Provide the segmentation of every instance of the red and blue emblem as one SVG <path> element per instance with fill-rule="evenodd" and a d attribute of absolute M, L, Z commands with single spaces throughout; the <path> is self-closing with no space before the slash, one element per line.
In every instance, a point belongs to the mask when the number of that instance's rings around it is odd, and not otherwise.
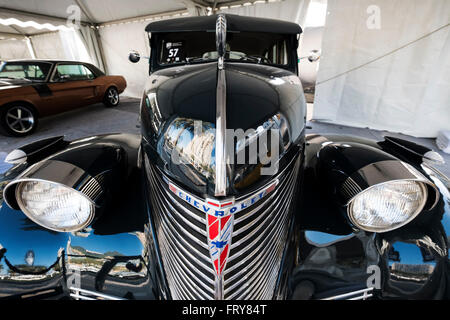
<path fill-rule="evenodd" d="M 230 252 L 234 218 L 234 214 L 252 206 L 275 189 L 278 184 L 278 180 L 275 181 L 246 198 L 236 202 L 233 198 L 220 201 L 213 199 L 208 199 L 204 200 L 188 193 L 178 187 L 169 181 L 169 189 L 179 198 L 206 214 L 206 218 L 208 238 L 208 244 L 213 266 L 218 277 L 222 275 L 224 269 Z"/>
<path fill-rule="evenodd" d="M 229 252 L 231 242 L 231 238 L 233 223 L 233 216 L 229 215 L 224 217 L 217 217 L 213 215 L 207 214 L 208 234 L 208 241 L 210 253 L 214 268 L 216 272 L 217 276 L 220 276 L 225 267 Z"/>

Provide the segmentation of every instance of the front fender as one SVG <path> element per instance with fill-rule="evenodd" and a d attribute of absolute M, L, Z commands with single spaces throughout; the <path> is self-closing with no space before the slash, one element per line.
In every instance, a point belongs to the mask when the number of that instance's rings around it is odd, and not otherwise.
<path fill-rule="evenodd" d="M 0 197 L 0 298 L 56 298 L 84 296 L 96 297 L 100 293 L 118 298 L 141 299 L 154 299 L 158 296 L 151 274 L 152 263 L 150 248 L 152 239 L 148 236 L 149 222 L 141 187 L 141 173 L 137 163 L 140 136 L 117 134 L 85 138 L 62 144 L 49 155 L 47 149 L 40 146 L 39 150 L 46 151 L 44 159 L 36 152 L 25 162 L 14 167 L 0 177 L 0 195 L 7 183 L 27 170 L 31 165 L 40 163 L 56 157 L 62 161 L 68 161 L 85 170 L 94 170 L 96 166 L 108 169 L 108 160 L 96 146 L 117 146 L 123 153 L 125 164 L 111 167 L 124 177 L 120 182 L 119 192 L 111 194 L 107 210 L 87 228 L 76 232 L 55 232 L 40 226 L 28 219 L 22 211 L 11 209 Z M 96 150 L 101 152 L 86 152 L 90 150 Z M 100 158 L 104 164 L 99 163 Z M 109 152 L 107 147 L 104 152 Z"/>
<path fill-rule="evenodd" d="M 321 165 L 318 156 L 320 149 L 331 142 L 363 144 L 398 157 L 385 143 L 351 137 L 310 135 L 306 141 L 306 162 L 302 190 L 296 214 L 298 243 L 297 250 L 297 260 L 290 280 L 291 298 L 295 299 L 352 298 L 363 298 L 372 295 L 381 299 L 448 299 L 450 296 L 448 283 L 450 279 L 448 253 L 448 233 L 450 229 L 450 205 L 449 184 L 445 177 L 437 175 L 425 165 L 419 165 L 416 157 L 403 156 L 401 161 L 414 160 L 409 163 L 422 171 L 424 175 L 434 183 L 438 190 L 437 201 L 431 209 L 425 208 L 414 220 L 402 227 L 388 232 L 377 233 L 360 230 L 351 225 L 345 215 L 345 207 L 336 200 L 336 187 L 331 180 L 325 181 L 320 172 Z M 369 152 L 361 157 L 371 157 Z M 377 160 L 375 155 L 373 161 Z"/>

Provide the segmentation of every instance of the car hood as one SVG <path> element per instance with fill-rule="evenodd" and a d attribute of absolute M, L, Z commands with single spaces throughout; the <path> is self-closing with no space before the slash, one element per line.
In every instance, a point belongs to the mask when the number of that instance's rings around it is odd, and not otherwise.
<path fill-rule="evenodd" d="M 215 140 L 216 134 L 217 62 L 204 64 L 173 67 L 153 73 L 147 84 L 141 110 L 142 132 L 144 140 L 145 154 L 172 178 L 196 193 L 214 195 L 216 164 Z M 300 137 L 304 128 L 304 97 L 298 77 L 287 70 L 269 66 L 245 63 L 225 63 L 226 91 L 226 128 L 245 132 L 249 129 L 265 128 L 277 126 L 281 122 L 280 114 L 289 122 L 288 145 Z M 253 189 L 271 177 L 259 177 L 260 164 L 244 165 L 233 164 L 227 167 L 230 190 L 229 194 L 238 194 L 238 186 Z M 254 178 L 251 183 L 239 184 L 253 173 Z M 174 154 L 180 158 L 181 164 L 174 160 Z M 237 139 L 234 143 L 234 151 L 238 148 Z"/>
<path fill-rule="evenodd" d="M 302 95 L 301 85 L 297 76 L 286 70 L 269 66 L 244 63 L 226 63 L 225 71 L 226 77 L 226 97 L 227 129 L 243 129 L 254 128 L 271 116 L 285 108 L 290 109 L 293 104 L 298 103 Z M 156 92 L 159 110 L 163 119 L 167 119 L 175 115 L 179 117 L 199 120 L 216 124 L 216 107 L 217 63 L 175 67 L 156 72 L 151 76 L 147 91 Z"/>

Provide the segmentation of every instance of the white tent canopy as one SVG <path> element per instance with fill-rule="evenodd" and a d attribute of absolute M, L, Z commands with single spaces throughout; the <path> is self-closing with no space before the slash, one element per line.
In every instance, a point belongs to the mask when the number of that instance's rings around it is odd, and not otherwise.
<path fill-rule="evenodd" d="M 34 0 L 20 1 L 0 0 L 0 19 L 9 19 L 6 25 L 0 25 L 0 59 L 25 58 L 29 57 L 80 60 L 93 63 L 110 74 L 121 74 L 127 79 L 126 96 L 141 97 L 143 85 L 148 76 L 148 65 L 144 59 L 137 64 L 128 63 L 127 57 L 130 50 L 137 50 L 144 56 L 149 56 L 148 38 L 144 30 L 146 25 L 153 20 L 173 18 L 190 15 L 204 15 L 213 12 L 226 12 L 246 15 L 261 16 L 294 21 L 303 24 L 310 0 L 231 1 L 227 0 L 137 0 L 128 1 L 116 0 Z M 65 25 L 72 25 L 77 13 L 80 21 L 76 29 L 68 30 Z M 41 25 L 50 24 L 44 29 L 30 28 L 31 20 Z M 3 38 L 22 39 L 11 45 L 11 40 L 1 40 Z M 11 22 L 11 18 L 19 20 Z M 53 30 L 59 27 L 60 31 Z"/>
<path fill-rule="evenodd" d="M 323 29 L 322 52 L 318 73 L 313 118 L 322 121 L 346 125 L 386 130 L 424 137 L 436 137 L 438 130 L 450 130 L 450 7 L 450 0 L 328 0 L 326 24 Z M 172 18 L 189 15 L 202 15 L 223 12 L 280 19 L 296 22 L 304 26 L 306 15 L 311 16 L 310 3 L 323 5 L 327 0 L 133 0 L 24 0 L 20 1 L 0 0 L 0 59 L 27 58 L 49 58 L 81 60 L 93 63 L 110 74 L 121 74 L 126 78 L 128 85 L 124 95 L 141 97 L 143 84 L 148 77 L 148 65 L 145 59 L 136 64 L 129 63 L 127 59 L 128 51 L 137 50 L 144 56 L 149 56 L 148 40 L 144 28 L 151 20 Z M 70 29 L 72 21 L 79 14 L 79 28 Z M 300 70 L 307 70 L 302 65 L 307 61 L 302 59 Z M 33 27 L 33 20 L 40 27 Z"/>
<path fill-rule="evenodd" d="M 393 131 L 419 137 L 436 137 L 439 130 L 450 130 L 450 0 L 434 0 L 430 1 L 416 0 L 328 0 L 328 14 L 323 37 L 321 59 L 317 79 L 313 119 L 350 126 Z"/>
<path fill-rule="evenodd" d="M 129 63 L 127 59 L 128 53 L 133 50 L 137 51 L 143 56 L 149 56 L 150 52 L 148 37 L 144 30 L 146 25 L 152 20 L 138 19 L 138 20 L 119 23 L 108 23 L 101 25 L 99 31 L 105 55 L 109 73 L 124 75 L 128 82 L 127 93 L 128 95 L 141 98 L 142 92 L 142 88 L 148 76 L 148 64 L 144 59 L 136 64 Z M 218 11 L 236 14 L 257 16 L 278 19 L 283 19 L 293 21 L 302 24 L 304 20 L 309 0 L 286 0 L 282 2 L 258 3 L 253 5 L 229 7 Z M 175 18 L 172 16 L 167 16 L 163 18 Z M 151 17 L 148 19 L 156 19 L 156 17 Z M 182 16 L 180 12 L 177 16 Z"/>

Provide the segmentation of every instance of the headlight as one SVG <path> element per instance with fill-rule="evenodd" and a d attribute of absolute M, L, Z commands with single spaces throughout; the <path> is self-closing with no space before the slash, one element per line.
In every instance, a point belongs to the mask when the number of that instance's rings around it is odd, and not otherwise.
<path fill-rule="evenodd" d="M 427 200 L 428 195 L 427 188 L 424 183 L 416 181 L 404 180 L 396 180 L 375 185 L 361 192 L 350 201 L 348 208 L 348 215 L 352 223 L 359 228 L 367 231 L 376 232 L 386 232 L 400 227 L 406 224 L 416 217 L 423 209 Z"/>
<path fill-rule="evenodd" d="M 87 226 L 93 219 L 95 210 L 95 206 L 91 200 L 81 193 L 73 189 L 60 184 L 44 181 L 38 181 L 28 181 L 20 182 L 16 189 L 16 196 L 17 202 L 21 210 L 34 222 L 46 228 L 57 231 L 72 231 L 79 230 Z"/>

